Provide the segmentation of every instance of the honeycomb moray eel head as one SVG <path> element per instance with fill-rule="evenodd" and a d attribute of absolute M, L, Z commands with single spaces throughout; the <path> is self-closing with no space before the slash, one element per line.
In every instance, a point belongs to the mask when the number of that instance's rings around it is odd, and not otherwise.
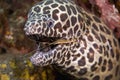
<path fill-rule="evenodd" d="M 83 9 L 75 4 L 72 0 L 44 0 L 34 5 L 30 10 L 28 14 L 28 19 L 26 22 L 24 29 L 25 33 L 28 37 L 36 42 L 37 46 L 36 52 L 35 53 L 30 59 L 33 64 L 37 66 L 44 66 L 52 64 L 53 65 L 73 76 L 80 79 L 81 80 L 120 80 L 120 46 L 117 39 L 115 37 L 112 32 L 99 18 L 92 14 L 87 12 Z"/>

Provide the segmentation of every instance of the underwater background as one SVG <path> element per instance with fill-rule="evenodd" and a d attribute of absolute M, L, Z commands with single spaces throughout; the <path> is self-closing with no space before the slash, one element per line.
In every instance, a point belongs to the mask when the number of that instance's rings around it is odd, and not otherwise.
<path fill-rule="evenodd" d="M 43 68 L 33 66 L 29 60 L 31 53 L 33 53 L 36 47 L 36 46 L 33 41 L 32 41 L 26 37 L 23 31 L 24 25 L 27 18 L 27 15 L 29 10 L 33 5 L 42 0 L 0 0 L 0 80 L 63 80 L 63 76 L 65 76 L 64 79 L 65 80 L 70 80 L 70 78 L 68 78 L 68 75 L 61 74 L 59 73 L 50 66 L 47 66 Z M 110 24 L 107 26 L 111 28 L 109 29 L 112 29 L 119 41 L 120 43 L 120 0 L 105 0 L 106 2 L 104 7 L 104 4 L 101 8 L 100 4 L 102 4 L 102 0 L 100 0 L 97 2 L 98 0 L 73 0 L 77 3 L 76 4 L 82 7 L 88 11 L 94 14 L 103 19 L 106 24 Z M 116 15 L 112 18 L 116 19 L 117 18 L 115 21 L 111 19 L 110 21 L 106 20 L 110 17 L 105 17 L 105 15 L 101 15 L 108 12 L 104 12 L 104 10 L 106 7 L 109 13 L 109 10 L 112 10 L 113 13 L 114 9 L 118 11 L 113 14 Z M 112 7 L 114 4 L 115 8 Z M 111 22 L 112 21 L 114 22 Z"/>

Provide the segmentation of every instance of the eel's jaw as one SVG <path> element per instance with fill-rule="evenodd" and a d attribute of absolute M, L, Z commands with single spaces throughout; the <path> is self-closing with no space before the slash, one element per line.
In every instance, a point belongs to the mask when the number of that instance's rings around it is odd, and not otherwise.
<path fill-rule="evenodd" d="M 53 63 L 53 59 L 52 61 L 53 57 L 53 54 L 51 49 L 50 51 L 49 51 L 45 53 L 39 51 L 35 51 L 37 52 L 32 56 L 31 55 L 30 60 L 32 63 L 33 64 L 36 66 L 45 66 Z M 49 60 L 50 60 L 50 61 L 49 62 Z"/>
<path fill-rule="evenodd" d="M 31 63 L 37 66 L 42 65 L 43 55 L 39 52 L 37 51 L 34 55 L 30 57 L 30 61 L 33 62 Z"/>
<path fill-rule="evenodd" d="M 59 39 L 60 38 L 52 37 L 48 37 L 36 35 L 29 35 L 29 38 L 33 40 L 37 43 L 37 47 L 36 52 L 32 55 L 34 56 L 31 56 L 30 60 L 32 63 L 33 64 L 37 66 L 45 66 L 53 63 L 53 58 L 54 52 L 59 44 L 50 44 L 53 42 Z"/>
<path fill-rule="evenodd" d="M 59 49 L 61 49 L 62 49 L 63 46 L 63 45 L 67 43 L 67 44 L 72 42 L 75 40 L 67 40 L 66 38 L 58 37 L 49 37 L 37 35 L 29 35 L 29 36 L 32 40 L 36 41 L 36 42 L 38 46 L 36 53 L 32 56 L 31 57 L 30 59 L 33 64 L 37 66 L 44 66 L 56 63 L 58 60 L 59 59 L 55 57 L 53 57 L 57 55 L 58 51 L 59 50 L 61 51 L 58 53 L 61 53 L 62 50 Z M 59 56 L 60 57 L 62 54 L 59 55 Z"/>

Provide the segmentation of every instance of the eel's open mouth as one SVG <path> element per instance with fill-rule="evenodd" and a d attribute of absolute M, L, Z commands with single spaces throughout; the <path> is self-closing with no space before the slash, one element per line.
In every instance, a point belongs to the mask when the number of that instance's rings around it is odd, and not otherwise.
<path fill-rule="evenodd" d="M 37 51 L 44 52 L 44 53 L 54 49 L 58 44 L 55 42 L 61 38 L 59 37 L 49 37 L 36 35 L 29 35 L 29 38 L 35 41 L 36 41 L 37 47 L 38 45 Z"/>
<path fill-rule="evenodd" d="M 54 48 L 60 44 L 71 43 L 72 42 L 76 42 L 76 39 L 71 39 L 69 40 L 64 38 L 56 37 L 49 37 L 37 35 L 29 35 L 28 37 L 33 40 L 35 40 L 38 46 L 37 51 L 45 53 L 49 51 L 54 49 Z"/>
<path fill-rule="evenodd" d="M 33 41 L 34 39 L 38 45 L 37 51 L 35 53 L 30 59 L 33 64 L 38 65 L 44 66 L 53 63 L 50 61 L 50 63 L 46 63 L 49 62 L 49 61 L 51 58 L 50 57 L 54 58 L 53 57 L 53 56 L 50 55 L 55 53 L 54 52 L 55 49 L 58 50 L 56 49 L 63 46 L 60 46 L 60 45 L 73 42 L 76 42 L 76 39 L 69 39 L 57 37 L 48 37 L 36 35 L 29 35 L 29 39 L 30 37 Z"/>

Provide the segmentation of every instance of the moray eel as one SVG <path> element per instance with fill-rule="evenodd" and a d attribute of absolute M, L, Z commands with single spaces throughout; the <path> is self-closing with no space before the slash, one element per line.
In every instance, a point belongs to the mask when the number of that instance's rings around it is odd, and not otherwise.
<path fill-rule="evenodd" d="M 34 5 L 30 10 L 28 14 L 28 19 L 26 22 L 24 30 L 26 35 L 37 43 L 38 47 L 35 53 L 30 59 L 33 64 L 37 66 L 56 65 L 56 67 L 58 67 L 62 70 L 75 77 L 81 80 L 120 80 L 120 46 L 112 31 L 97 17 L 91 13 L 87 12 L 82 8 L 78 6 L 71 0 L 44 0 Z"/>

